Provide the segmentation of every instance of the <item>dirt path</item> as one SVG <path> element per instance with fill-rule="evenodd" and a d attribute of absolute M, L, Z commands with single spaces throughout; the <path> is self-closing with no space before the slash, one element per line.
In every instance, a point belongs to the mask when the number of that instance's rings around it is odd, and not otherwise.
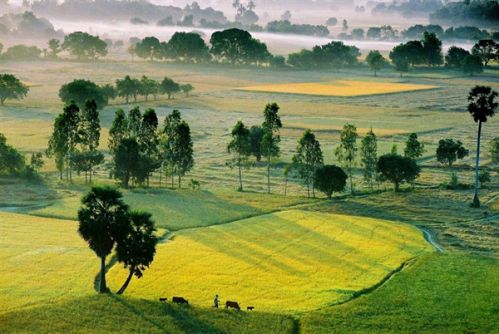
<path fill-rule="evenodd" d="M 443 253 L 445 252 L 444 248 L 437 243 L 435 239 L 434 232 L 428 229 L 420 227 L 418 227 L 422 232 L 426 241 L 432 245 L 437 251 L 438 252 Z"/>

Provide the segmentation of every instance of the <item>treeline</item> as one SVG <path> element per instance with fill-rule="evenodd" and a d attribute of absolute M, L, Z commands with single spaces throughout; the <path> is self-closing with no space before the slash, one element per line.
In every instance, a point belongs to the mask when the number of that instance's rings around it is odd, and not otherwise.
<path fill-rule="evenodd" d="M 39 180 L 39 171 L 44 165 L 42 153 L 38 152 L 32 153 L 28 163 L 26 160 L 25 156 L 14 147 L 8 144 L 5 136 L 0 132 L 0 176 L 12 176 L 25 178 L 32 181 Z"/>
<path fill-rule="evenodd" d="M 464 0 L 466 1 L 450 2 L 446 3 L 442 8 L 436 10 L 434 13 L 430 14 L 430 21 L 447 25 L 452 24 L 461 24 L 464 22 L 471 24 L 482 26 L 488 26 L 497 28 L 499 21 L 499 2 L 496 0 Z"/>

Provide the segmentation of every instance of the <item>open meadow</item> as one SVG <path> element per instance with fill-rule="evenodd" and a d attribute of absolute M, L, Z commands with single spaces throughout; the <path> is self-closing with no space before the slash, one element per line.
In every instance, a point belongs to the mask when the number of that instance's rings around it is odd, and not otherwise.
<path fill-rule="evenodd" d="M 150 187 L 119 189 L 130 208 L 151 212 L 160 237 L 154 261 L 140 279 L 134 277 L 124 295 L 97 294 L 99 260 L 77 233 L 77 219 L 82 197 L 91 189 L 83 174 L 74 176 L 73 184 L 60 180 L 53 159 L 44 158 L 40 182 L 31 183 L 21 179 L 0 176 L 0 333 L 319 333 L 495 333 L 499 327 L 499 174 L 487 148 L 491 140 L 499 135 L 499 117 L 492 118 L 483 125 L 481 168 L 490 172 L 491 182 L 480 190 L 482 208 L 470 208 L 477 127 L 466 110 L 468 92 L 474 85 L 487 85 L 499 91 L 499 68 L 492 66 L 479 76 L 464 76 L 458 71 L 418 68 L 401 77 L 391 69 L 379 71 L 377 79 L 366 67 L 333 71 L 277 69 L 116 60 L 92 62 L 52 61 L 0 61 L 0 73 L 13 73 L 31 87 L 28 96 L 0 107 L 0 133 L 26 156 L 46 150 L 54 120 L 64 106 L 58 96 L 60 86 L 80 77 L 104 85 L 128 75 L 159 80 L 166 76 L 195 87 L 191 95 L 135 101 L 128 106 L 120 96 L 100 111 L 101 132 L 100 147 L 106 162 L 95 170 L 94 185 L 118 185 L 110 176 L 109 131 L 117 109 L 155 108 L 161 127 L 164 119 L 174 109 L 178 109 L 191 128 L 194 150 L 194 169 L 183 179 L 183 189 L 170 189 L 170 181 L 156 172 L 151 176 Z M 335 193 L 331 201 L 317 191 L 316 199 L 308 199 L 306 187 L 296 174 L 284 176 L 285 167 L 290 165 L 299 139 L 307 128 L 313 131 L 320 142 L 326 164 L 340 164 L 333 151 L 339 146 L 342 127 L 348 122 L 355 125 L 361 138 L 372 128 L 378 139 L 378 156 L 395 150 L 402 155 L 408 134 L 415 132 L 426 148 L 418 162 L 422 173 L 413 185 L 406 185 L 396 194 L 391 183 L 377 183 L 372 190 L 364 181 L 359 156 L 354 161 L 354 185 L 358 193 Z M 242 170 L 244 192 L 238 192 L 237 169 L 228 168 L 230 131 L 239 119 L 249 126 L 261 124 L 266 103 L 278 102 L 282 123 L 280 155 L 275 158 L 270 181 L 273 194 L 267 194 L 266 166 L 263 159 Z M 470 154 L 450 168 L 438 163 L 435 154 L 439 139 L 448 137 L 461 140 Z M 128 274 L 112 255 L 107 258 L 108 284 L 115 293 Z M 214 294 L 220 294 L 222 308 L 226 300 L 239 301 L 242 311 L 211 308 Z M 158 302 L 160 297 L 182 296 L 189 300 L 189 306 Z M 446 189 L 453 171 L 464 186 L 458 190 Z M 200 182 L 200 189 L 190 189 L 191 179 Z M 254 312 L 246 311 L 246 306 L 255 306 Z"/>

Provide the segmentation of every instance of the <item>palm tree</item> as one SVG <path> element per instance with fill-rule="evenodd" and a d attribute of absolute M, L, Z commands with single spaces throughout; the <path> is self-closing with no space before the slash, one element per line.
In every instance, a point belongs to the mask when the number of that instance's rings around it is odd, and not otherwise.
<path fill-rule="evenodd" d="M 498 94 L 497 92 L 492 90 L 491 87 L 481 86 L 475 86 L 470 92 L 468 98 L 469 103 L 468 108 L 469 113 L 473 116 L 474 121 L 478 123 L 477 150 L 476 156 L 475 179 L 475 191 L 472 206 L 477 208 L 480 207 L 480 203 L 478 195 L 479 173 L 480 144 L 482 125 L 482 123 L 486 123 L 488 118 L 493 117 L 498 104 L 495 100 Z"/>
<path fill-rule="evenodd" d="M 82 198 L 82 206 L 78 212 L 79 226 L 78 232 L 100 259 L 101 263 L 99 292 L 103 293 L 108 291 L 105 278 L 105 264 L 106 258 L 111 252 L 117 240 L 123 239 L 119 235 L 129 229 L 129 219 L 128 206 L 123 202 L 121 193 L 116 189 L 109 187 L 93 187 L 89 193 Z"/>
<path fill-rule="evenodd" d="M 118 261 L 124 264 L 125 268 L 129 268 L 129 275 L 122 286 L 117 293 L 122 295 L 128 286 L 134 274 L 138 278 L 143 277 L 143 272 L 150 264 L 153 260 L 156 252 L 156 246 L 158 239 L 154 234 L 156 230 L 154 226 L 154 222 L 151 218 L 151 213 L 134 211 L 130 213 L 130 220 L 131 224 L 128 230 L 117 243 L 116 252 Z"/>

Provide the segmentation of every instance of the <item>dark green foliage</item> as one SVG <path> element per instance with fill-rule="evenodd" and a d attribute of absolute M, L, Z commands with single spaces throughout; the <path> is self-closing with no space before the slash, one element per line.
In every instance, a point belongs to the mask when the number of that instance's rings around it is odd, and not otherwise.
<path fill-rule="evenodd" d="M 136 79 L 132 79 L 128 74 L 124 79 L 120 79 L 116 80 L 116 89 L 118 96 L 125 98 L 127 104 L 129 104 L 129 98 L 133 96 L 135 103 L 139 94 L 142 86 L 140 81 Z"/>
<path fill-rule="evenodd" d="M 441 40 L 437 37 L 435 33 L 424 32 L 422 41 L 423 47 L 423 51 L 425 62 L 428 66 L 437 66 L 443 64 L 442 48 L 442 44 Z"/>
<path fill-rule="evenodd" d="M 498 163 L 499 161 L 499 137 L 497 137 L 490 141 L 490 152 L 491 158 L 494 163 Z"/>
<path fill-rule="evenodd" d="M 161 59 L 163 51 L 160 41 L 155 37 L 146 37 L 135 45 L 135 53 L 140 57 L 146 59 L 154 60 L 154 58 Z"/>
<path fill-rule="evenodd" d="M 69 83 L 62 85 L 59 91 L 59 96 L 65 104 L 69 104 L 74 101 L 78 107 L 83 108 L 88 100 L 93 100 L 97 105 L 97 109 L 102 109 L 108 104 L 109 98 L 108 88 L 104 89 L 93 82 L 88 80 L 80 79 L 76 79 Z"/>
<path fill-rule="evenodd" d="M 174 96 L 174 94 L 179 92 L 180 90 L 180 86 L 178 83 L 171 79 L 167 77 L 165 77 L 161 83 L 159 88 L 161 93 L 166 94 L 167 94 L 169 100 L 170 99 Z"/>
<path fill-rule="evenodd" d="M 122 109 L 118 109 L 115 113 L 115 117 L 109 131 L 109 143 L 108 147 L 112 155 L 116 152 L 117 147 L 121 141 L 123 139 L 127 136 L 128 128 L 128 121 L 125 113 Z"/>
<path fill-rule="evenodd" d="M 4 105 L 4 104 L 7 99 L 22 99 L 29 93 L 29 88 L 18 79 L 18 78 L 11 74 L 0 74 L 0 105 Z"/>
<path fill-rule="evenodd" d="M 181 189 L 181 182 L 182 178 L 186 173 L 192 169 L 194 165 L 193 152 L 193 144 L 190 131 L 189 125 L 183 120 L 177 127 L 175 131 L 173 146 L 174 157 L 175 165 L 175 172 L 178 177 L 178 185 Z"/>
<path fill-rule="evenodd" d="M 158 239 L 155 235 L 155 230 L 154 222 L 151 218 L 151 214 L 146 212 L 132 211 L 130 214 L 130 225 L 125 233 L 120 233 L 119 240 L 117 241 L 116 252 L 118 262 L 122 263 L 124 267 L 129 270 L 129 275 L 123 285 L 117 293 L 122 295 L 128 286 L 133 275 L 140 279 L 143 275 L 143 272 L 147 269 L 154 259 Z"/>
<path fill-rule="evenodd" d="M 262 125 L 263 135 L 261 145 L 261 150 L 263 154 L 267 159 L 267 190 L 270 194 L 270 179 L 271 161 L 272 157 L 276 157 L 279 156 L 280 150 L 279 145 L 280 141 L 280 137 L 279 132 L 282 127 L 282 123 L 280 117 L 278 113 L 280 108 L 275 102 L 271 104 L 267 104 L 264 111 L 264 121 Z"/>
<path fill-rule="evenodd" d="M 379 51 L 375 50 L 374 51 L 370 51 L 366 58 L 366 61 L 370 67 L 374 72 L 375 77 L 377 75 L 377 71 L 381 70 L 383 67 L 387 66 L 387 62 L 385 58 L 383 57 Z"/>
<path fill-rule="evenodd" d="M 415 160 L 408 157 L 404 157 L 397 154 L 392 153 L 381 156 L 378 160 L 377 166 L 377 170 L 380 175 L 380 179 L 383 181 L 388 181 L 394 184 L 395 191 L 399 191 L 401 183 L 406 182 L 412 183 L 419 175 L 420 169 Z"/>
<path fill-rule="evenodd" d="M 0 133 L 0 175 L 18 175 L 24 170 L 25 166 L 25 160 L 23 156 L 13 147 L 7 144 L 7 140 L 5 136 Z"/>
<path fill-rule="evenodd" d="M 250 134 L 251 150 L 251 154 L 255 157 L 258 162 L 260 162 L 262 155 L 262 142 L 264 135 L 264 131 L 262 127 L 260 126 L 255 126 L 257 125 L 250 127 Z"/>
<path fill-rule="evenodd" d="M 129 224 L 128 209 L 122 199 L 122 194 L 118 191 L 112 188 L 106 187 L 93 187 L 89 193 L 82 198 L 82 206 L 78 212 L 79 227 L 77 231 L 101 260 L 100 285 L 99 291 L 102 293 L 107 292 L 105 276 L 105 260 L 112 250 L 121 233 L 127 230 Z"/>
<path fill-rule="evenodd" d="M 361 141 L 361 161 L 364 167 L 363 171 L 364 179 L 369 185 L 372 189 L 376 175 L 377 155 L 377 137 L 371 129 Z"/>
<path fill-rule="evenodd" d="M 444 32 L 443 28 L 439 25 L 430 24 L 426 25 L 417 24 L 412 26 L 411 26 L 402 32 L 402 36 L 409 39 L 417 39 L 423 36 L 424 32 L 434 33 L 438 37 L 442 38 L 444 34 Z"/>
<path fill-rule="evenodd" d="M 462 66 L 463 72 L 470 75 L 471 77 L 474 74 L 483 72 L 483 65 L 481 57 L 476 55 L 469 55 L 464 58 Z"/>
<path fill-rule="evenodd" d="M 249 32 L 235 28 L 230 29 L 213 33 L 210 40 L 211 46 L 210 53 L 220 62 L 227 62 L 231 64 L 253 64 L 264 63 L 268 61 L 270 55 L 265 44 L 253 38 Z"/>
<path fill-rule="evenodd" d="M 302 67 L 309 68 L 313 67 L 320 68 L 337 68 L 354 65 L 356 64 L 360 55 L 359 49 L 354 46 L 348 46 L 343 43 L 344 42 L 334 41 L 321 46 L 315 46 L 311 51 L 307 50 L 303 50 L 298 53 L 293 53 L 288 56 L 288 63 L 295 67 Z"/>
<path fill-rule="evenodd" d="M 122 186 L 126 188 L 128 187 L 131 179 L 133 179 L 140 183 L 146 179 L 141 171 L 141 160 L 139 144 L 135 138 L 125 138 L 121 140 L 116 148 L 114 155 L 114 176 L 121 181 Z"/>
<path fill-rule="evenodd" d="M 79 60 L 83 58 L 86 59 L 95 59 L 101 56 L 106 56 L 108 51 L 107 50 L 107 44 L 97 36 L 91 35 L 85 32 L 74 32 L 70 34 L 65 36 L 64 41 L 61 46 L 63 50 L 67 50 L 71 54 Z"/>
<path fill-rule="evenodd" d="M 180 85 L 180 88 L 187 98 L 190 94 L 194 89 L 194 87 L 190 84 L 184 84 Z"/>
<path fill-rule="evenodd" d="M 441 139 L 439 142 L 438 147 L 436 151 L 437 160 L 443 164 L 447 164 L 449 168 L 453 166 L 452 165 L 456 160 L 465 158 L 469 154 L 469 150 L 465 149 L 461 141 L 448 138 L 446 139 Z"/>
<path fill-rule="evenodd" d="M 323 192 L 330 199 L 331 199 L 333 192 L 342 192 L 345 188 L 348 176 L 341 168 L 334 165 L 326 165 L 320 167 L 315 171 L 314 184 L 317 189 Z"/>
<path fill-rule="evenodd" d="M 465 58 L 471 54 L 466 50 L 459 47 L 453 46 L 451 47 L 450 47 L 445 57 L 445 61 L 446 65 L 447 66 L 451 68 L 461 68 L 463 65 Z"/>
<path fill-rule="evenodd" d="M 326 26 L 322 25 L 298 24 L 293 24 L 288 20 L 281 20 L 279 21 L 272 21 L 267 24 L 266 29 L 267 31 L 277 33 L 286 33 L 291 34 L 304 35 L 324 37 L 328 36 L 330 32 Z"/>
<path fill-rule="evenodd" d="M 238 121 L 232 130 L 231 133 L 232 140 L 228 143 L 227 149 L 229 154 L 233 154 L 234 156 L 229 165 L 231 166 L 236 165 L 238 169 L 239 188 L 238 189 L 239 191 L 243 191 L 242 174 L 242 167 L 248 165 L 247 160 L 251 153 L 251 147 L 250 132 L 241 121 Z"/>
<path fill-rule="evenodd" d="M 424 144 L 419 141 L 416 133 L 411 133 L 408 137 L 404 151 L 404 155 L 409 158 L 416 159 L 421 158 L 425 150 L 424 148 Z"/>
<path fill-rule="evenodd" d="M 147 102 L 150 95 L 157 96 L 159 92 L 159 84 L 156 80 L 150 79 L 146 76 L 142 76 L 141 80 L 140 81 L 140 85 L 138 91 L 139 94 L 145 97 L 145 101 Z"/>
<path fill-rule="evenodd" d="M 357 146 L 357 140 L 358 136 L 356 127 L 351 124 L 345 124 L 341 132 L 340 139 L 340 144 L 335 151 L 335 154 L 338 159 L 343 165 L 346 170 L 350 180 L 350 187 L 351 193 L 354 193 L 353 176 L 353 169 L 355 165 L 356 157 L 358 149 Z"/>
<path fill-rule="evenodd" d="M 315 186 L 314 180 L 316 171 L 323 163 L 323 154 L 319 142 L 311 130 L 306 130 L 298 142 L 296 153 L 293 157 L 293 164 L 302 180 L 304 181 L 307 186 L 307 194 L 310 199 L 310 188 L 312 185 L 312 196 L 315 197 Z"/>
<path fill-rule="evenodd" d="M 167 52 L 168 58 L 172 58 L 178 60 L 188 62 L 194 62 L 199 63 L 208 60 L 210 57 L 208 52 L 209 48 L 199 34 L 192 32 L 176 32 L 169 41 L 167 47 Z"/>
<path fill-rule="evenodd" d="M 484 65 L 487 66 L 490 61 L 495 61 L 499 60 L 499 45 L 490 39 L 485 40 L 480 40 L 473 46 L 472 50 L 472 54 L 480 57 Z"/>
<path fill-rule="evenodd" d="M 438 9 L 433 13 L 430 14 L 430 19 L 432 22 L 436 22 L 448 25 L 455 24 L 471 24 L 475 25 L 497 27 L 499 20 L 499 2 L 495 0 L 463 0 L 465 1 L 449 2 L 442 7 Z"/>

